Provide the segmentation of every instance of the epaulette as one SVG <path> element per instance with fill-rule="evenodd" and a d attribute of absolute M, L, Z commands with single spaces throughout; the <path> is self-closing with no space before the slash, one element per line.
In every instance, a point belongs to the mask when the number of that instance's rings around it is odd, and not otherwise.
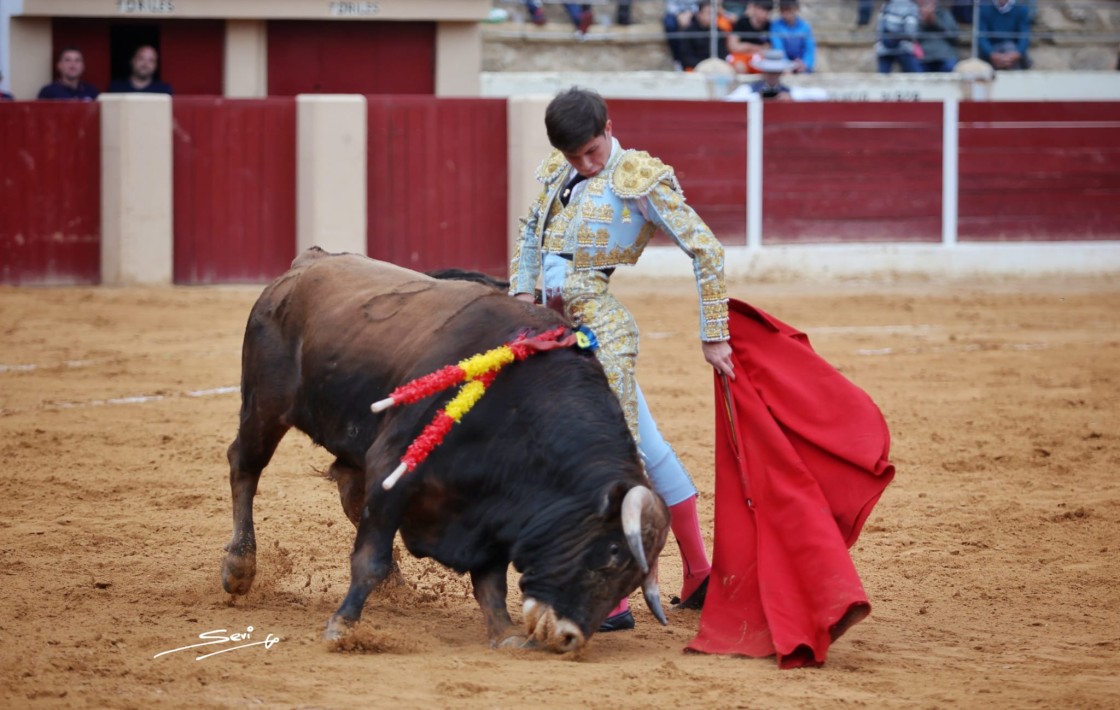
<path fill-rule="evenodd" d="M 550 154 L 538 167 L 535 176 L 537 180 L 543 184 L 550 184 L 559 179 L 564 169 L 568 164 L 562 152 L 554 149 Z"/>
<path fill-rule="evenodd" d="M 637 198 L 648 194 L 661 181 L 668 178 L 674 189 L 678 188 L 672 167 L 644 151 L 630 150 L 625 152 L 618 162 L 611 177 L 612 188 L 616 195 L 622 198 Z"/>

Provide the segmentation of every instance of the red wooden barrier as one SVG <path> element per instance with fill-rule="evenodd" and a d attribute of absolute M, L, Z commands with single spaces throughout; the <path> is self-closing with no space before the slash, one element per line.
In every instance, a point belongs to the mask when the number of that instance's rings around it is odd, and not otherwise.
<path fill-rule="evenodd" d="M 744 245 L 746 238 L 746 184 L 747 132 L 746 109 L 743 104 L 694 101 L 678 101 L 613 99 L 608 102 L 614 133 L 623 147 L 644 150 L 673 166 L 689 203 L 705 221 L 724 245 Z"/>
<path fill-rule="evenodd" d="M 941 239 L 942 132 L 943 110 L 941 103 L 768 103 L 763 108 L 763 244 L 822 242 L 935 242 Z"/>
<path fill-rule="evenodd" d="M 296 233 L 296 108 L 294 98 L 253 99 L 187 98 L 173 98 L 174 143 L 173 164 L 174 214 L 174 281 L 181 284 L 207 284 L 268 281 L 287 269 L 295 255 Z"/>
<path fill-rule="evenodd" d="M 0 102 L 0 220 L 0 284 L 95 284 L 100 282 L 101 209 L 100 204 L 100 105 L 88 102 Z"/>
<path fill-rule="evenodd" d="M 268 22 L 268 95 L 273 96 L 292 96 L 303 93 L 415 94 L 435 94 L 436 22 L 354 22 L 291 20 L 273 20 Z"/>
<path fill-rule="evenodd" d="M 960 104 L 959 167 L 960 180 L 958 232 L 961 241 L 1104 240 L 1120 239 L 1120 102 L 1019 102 L 967 103 Z"/>
<path fill-rule="evenodd" d="M 369 256 L 421 271 L 451 266 L 472 269 L 503 277 L 508 273 L 507 234 L 508 167 L 506 101 L 501 99 L 437 99 L 430 97 L 368 96 L 368 178 L 367 247 Z"/>

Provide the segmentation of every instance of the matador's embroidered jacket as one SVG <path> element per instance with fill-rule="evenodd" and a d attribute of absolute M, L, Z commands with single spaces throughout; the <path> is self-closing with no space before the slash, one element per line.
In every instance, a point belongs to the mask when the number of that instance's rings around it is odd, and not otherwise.
<path fill-rule="evenodd" d="M 672 168 L 644 151 L 623 150 L 614 138 L 610 161 L 598 175 L 587 180 L 580 193 L 564 209 L 558 196 L 575 172 L 560 151 L 553 151 L 538 169 L 536 177 L 544 186 L 523 225 L 510 268 L 510 294 L 532 293 L 540 276 L 542 252 L 571 255 L 576 270 L 602 269 L 635 264 L 657 229 L 668 235 L 692 260 L 700 298 L 700 332 L 703 342 L 728 340 L 728 307 L 723 268 L 723 248 L 700 217 L 688 206 Z"/>

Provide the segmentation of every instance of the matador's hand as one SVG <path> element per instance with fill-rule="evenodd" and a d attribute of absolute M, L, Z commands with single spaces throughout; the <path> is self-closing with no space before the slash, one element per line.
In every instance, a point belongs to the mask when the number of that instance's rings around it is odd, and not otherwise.
<path fill-rule="evenodd" d="M 729 343 L 725 341 L 719 341 L 717 342 L 702 342 L 702 348 L 705 359 L 718 373 L 723 374 L 733 380 L 735 379 L 734 368 L 732 357 L 732 349 Z"/>

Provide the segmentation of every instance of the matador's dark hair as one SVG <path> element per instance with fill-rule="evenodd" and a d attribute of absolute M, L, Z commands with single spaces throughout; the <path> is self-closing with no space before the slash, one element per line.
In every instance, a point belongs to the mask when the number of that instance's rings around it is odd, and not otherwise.
<path fill-rule="evenodd" d="M 546 108 L 545 117 L 546 130 L 550 144 L 555 148 L 566 153 L 575 151 L 589 141 L 603 134 L 605 130 L 608 114 L 606 102 L 599 94 L 591 90 L 573 87 L 556 95 Z"/>

